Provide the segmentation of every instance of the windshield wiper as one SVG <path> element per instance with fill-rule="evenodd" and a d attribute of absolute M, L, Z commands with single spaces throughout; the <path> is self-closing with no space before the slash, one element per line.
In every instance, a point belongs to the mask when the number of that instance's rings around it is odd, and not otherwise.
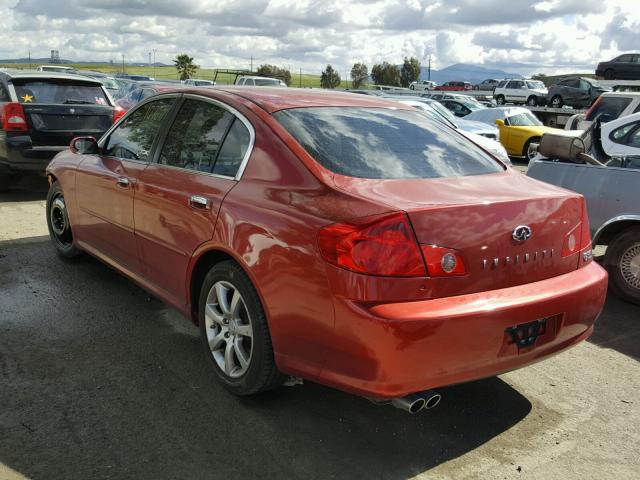
<path fill-rule="evenodd" d="M 89 104 L 93 105 L 95 103 L 93 102 L 84 100 L 74 99 L 67 99 L 62 103 L 65 104 Z"/>

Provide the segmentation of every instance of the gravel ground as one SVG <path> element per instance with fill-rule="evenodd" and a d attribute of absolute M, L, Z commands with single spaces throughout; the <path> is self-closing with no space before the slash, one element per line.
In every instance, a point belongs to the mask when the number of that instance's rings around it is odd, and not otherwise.
<path fill-rule="evenodd" d="M 610 297 L 592 338 L 575 348 L 539 364 L 500 377 L 442 389 L 443 401 L 438 408 L 415 416 L 308 382 L 253 398 L 235 398 L 216 384 L 201 349 L 196 327 L 100 262 L 88 257 L 69 262 L 58 259 L 45 237 L 43 190 L 38 193 L 15 192 L 0 196 L 0 355 L 0 478 L 69 479 L 283 478 L 556 479 L 637 479 L 640 468 L 640 367 L 640 308 Z"/>

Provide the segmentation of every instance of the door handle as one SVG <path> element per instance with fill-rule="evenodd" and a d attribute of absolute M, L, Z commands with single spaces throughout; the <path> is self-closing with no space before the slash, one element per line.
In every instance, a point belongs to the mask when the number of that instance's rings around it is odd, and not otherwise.
<path fill-rule="evenodd" d="M 117 178 L 117 184 L 122 187 L 128 187 L 130 183 L 129 179 L 127 177 L 121 176 Z"/>
<path fill-rule="evenodd" d="M 198 195 L 192 195 L 189 199 L 189 205 L 194 208 L 205 209 L 207 208 L 209 204 L 209 200 L 205 197 Z"/>

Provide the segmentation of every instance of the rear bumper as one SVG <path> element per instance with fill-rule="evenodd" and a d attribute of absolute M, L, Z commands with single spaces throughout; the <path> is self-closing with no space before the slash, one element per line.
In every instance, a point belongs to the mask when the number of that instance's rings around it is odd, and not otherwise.
<path fill-rule="evenodd" d="M 44 173 L 46 167 L 53 157 L 62 151 L 68 149 L 68 145 L 55 146 L 34 146 L 31 137 L 26 135 L 20 136 L 7 137 L 5 144 L 0 150 L 0 169 L 9 174 L 30 173 Z"/>
<path fill-rule="evenodd" d="M 593 330 L 593 324 L 603 308 L 607 287 L 607 272 L 593 261 L 588 266 L 567 274 L 542 281 L 493 291 L 415 302 L 368 305 L 334 297 L 336 316 L 336 343 L 327 356 L 326 364 L 317 381 L 357 394 L 380 398 L 389 398 L 437 387 L 469 381 L 499 374 L 534 363 L 572 346 L 589 337 Z M 510 327 L 552 316 L 546 333 L 538 337 L 534 346 L 519 349 L 505 330 Z"/>

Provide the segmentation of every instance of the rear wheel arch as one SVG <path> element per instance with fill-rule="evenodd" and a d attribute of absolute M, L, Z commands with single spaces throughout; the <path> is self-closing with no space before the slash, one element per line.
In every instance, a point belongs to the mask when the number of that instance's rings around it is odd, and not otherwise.
<path fill-rule="evenodd" d="M 606 246 L 617 236 L 629 229 L 636 227 L 640 227 L 640 215 L 634 215 L 630 216 L 622 216 L 611 219 L 603 224 L 596 232 L 592 241 L 593 246 L 602 245 Z"/>

